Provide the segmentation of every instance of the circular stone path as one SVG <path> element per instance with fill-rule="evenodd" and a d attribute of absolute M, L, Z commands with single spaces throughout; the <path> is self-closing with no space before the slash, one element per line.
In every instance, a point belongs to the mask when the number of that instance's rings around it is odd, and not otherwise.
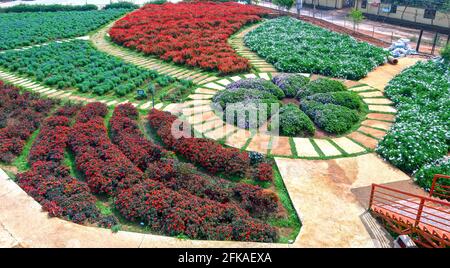
<path fill-rule="evenodd" d="M 250 151 L 254 151 L 269 155 L 294 158 L 320 159 L 344 157 L 365 154 L 373 151 L 377 145 L 379 140 L 382 139 L 394 121 L 396 110 L 392 106 L 392 102 L 383 96 L 382 92 L 372 87 L 349 80 L 340 80 L 347 86 L 348 90 L 356 92 L 368 106 L 369 112 L 357 130 L 346 135 L 334 138 L 307 138 L 276 136 L 261 129 L 257 130 L 247 130 L 225 123 L 214 111 L 211 105 L 213 96 L 219 91 L 225 89 L 226 85 L 244 78 L 261 78 L 269 80 L 277 73 L 264 72 L 253 74 L 248 74 L 224 78 L 199 86 L 186 102 L 179 104 L 169 104 L 163 109 L 177 115 L 191 124 L 198 135 L 215 140 L 223 141 L 229 146 Z M 318 75 L 301 74 L 316 80 Z"/>

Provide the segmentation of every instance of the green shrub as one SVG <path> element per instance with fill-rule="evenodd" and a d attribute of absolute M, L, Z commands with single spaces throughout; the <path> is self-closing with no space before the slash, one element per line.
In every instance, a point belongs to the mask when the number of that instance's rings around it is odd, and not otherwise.
<path fill-rule="evenodd" d="M 304 90 L 306 85 L 310 82 L 310 79 L 300 74 L 280 74 L 273 77 L 272 82 L 280 88 L 282 89 L 286 97 L 291 98 L 295 97 L 296 96 L 298 91 L 300 90 Z"/>
<path fill-rule="evenodd" d="M 102 8 L 106 10 L 111 9 L 135 9 L 139 8 L 139 5 L 135 4 L 131 2 L 119 2 L 115 3 L 111 3 L 104 6 L 106 7 Z"/>
<path fill-rule="evenodd" d="M 450 66 L 431 61 L 418 63 L 407 69 L 390 81 L 385 90 L 386 95 L 396 104 L 397 111 L 396 122 L 379 144 L 376 151 L 385 159 L 404 171 L 410 173 L 433 161 L 441 158 L 447 155 L 450 143 L 450 101 L 448 96 L 450 85 L 449 76 Z"/>
<path fill-rule="evenodd" d="M 342 106 L 346 107 L 350 109 L 359 110 L 362 108 L 362 101 L 360 96 L 354 92 L 344 91 L 340 91 L 338 92 L 323 93 L 319 93 L 306 97 L 307 101 L 308 100 L 316 101 L 324 104 L 328 104 L 328 103 Z"/>
<path fill-rule="evenodd" d="M 228 90 L 234 90 L 240 88 L 253 89 L 269 93 L 273 95 L 277 98 L 280 99 L 286 96 L 285 95 L 284 93 L 281 89 L 271 82 L 261 78 L 250 78 L 248 79 L 242 79 L 232 83 L 226 86 L 227 91 Z"/>
<path fill-rule="evenodd" d="M 223 115 L 223 119 L 229 124 L 233 124 L 241 128 L 249 129 L 253 129 L 258 128 L 266 123 L 268 119 L 272 116 L 272 105 L 277 103 L 272 100 L 268 99 L 253 99 L 251 100 L 246 100 L 242 102 L 233 103 L 229 103 L 224 111 Z"/>
<path fill-rule="evenodd" d="M 450 44 L 448 44 L 448 45 L 444 47 L 441 51 L 441 55 L 444 60 L 446 63 L 450 63 Z"/>
<path fill-rule="evenodd" d="M 270 103 L 277 103 L 278 99 L 270 93 L 256 89 L 239 88 L 231 90 L 223 90 L 218 92 L 213 98 L 213 103 L 220 105 L 224 110 L 228 104 L 240 102 L 244 102 L 248 101 L 255 102 L 262 100 L 266 100 Z"/>
<path fill-rule="evenodd" d="M 281 135 L 290 136 L 307 136 L 314 135 L 315 127 L 313 123 L 307 115 L 299 109 L 296 105 L 292 104 L 288 104 L 280 108 L 278 118 L 279 116 L 279 123 L 278 127 Z"/>
<path fill-rule="evenodd" d="M 357 112 L 346 107 L 336 105 L 332 104 L 323 104 L 318 102 L 312 101 L 301 101 L 301 108 L 313 121 L 316 125 L 325 131 L 332 134 L 342 134 L 351 129 L 353 125 L 359 121 L 359 117 Z"/>
<path fill-rule="evenodd" d="M 328 78 L 319 78 L 307 84 L 304 90 L 299 90 L 297 96 L 298 100 L 299 99 L 318 93 L 336 92 L 341 91 L 345 91 L 346 89 L 345 85 L 338 81 L 333 80 Z"/>
<path fill-rule="evenodd" d="M 80 5 L 65 5 L 55 4 L 51 5 L 37 4 L 32 5 L 24 4 L 20 4 L 10 7 L 0 8 L 0 13 L 12 13 L 35 12 L 47 12 L 70 11 L 82 11 L 97 10 L 98 8 L 97 6 L 92 4 Z"/>
<path fill-rule="evenodd" d="M 422 187 L 429 191 L 432 185 L 433 179 L 435 174 L 450 175 L 450 157 L 446 156 L 442 158 L 425 165 L 418 170 L 413 174 L 415 181 Z M 443 185 L 450 186 L 450 179 L 438 179 L 438 183 Z"/>

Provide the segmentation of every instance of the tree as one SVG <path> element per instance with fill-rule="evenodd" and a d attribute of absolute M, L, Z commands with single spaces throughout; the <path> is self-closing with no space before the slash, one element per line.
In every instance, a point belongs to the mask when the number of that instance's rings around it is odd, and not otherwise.
<path fill-rule="evenodd" d="M 287 11 L 291 9 L 294 3 L 294 0 L 273 0 L 273 3 L 279 7 L 281 9 L 286 9 Z"/>
<path fill-rule="evenodd" d="M 356 31 L 356 26 L 360 24 L 364 19 L 364 17 L 362 11 L 358 10 L 354 8 L 349 12 L 348 17 L 352 20 L 353 24 L 353 30 Z"/>
<path fill-rule="evenodd" d="M 446 15 L 448 21 L 448 25 L 450 28 L 450 0 L 445 0 L 443 4 L 443 5 L 438 9 Z"/>

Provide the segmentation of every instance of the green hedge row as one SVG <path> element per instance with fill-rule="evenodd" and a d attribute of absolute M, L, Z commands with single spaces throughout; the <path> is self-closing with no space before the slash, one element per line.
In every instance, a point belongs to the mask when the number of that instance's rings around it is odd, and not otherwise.
<path fill-rule="evenodd" d="M 24 4 L 21 4 L 9 7 L 0 8 L 0 13 L 13 13 L 36 12 L 47 12 L 70 11 L 82 11 L 97 10 L 98 8 L 97 6 L 92 4 L 82 5 L 65 5 L 55 4 L 51 5 L 37 4 L 30 4 L 32 5 Z"/>

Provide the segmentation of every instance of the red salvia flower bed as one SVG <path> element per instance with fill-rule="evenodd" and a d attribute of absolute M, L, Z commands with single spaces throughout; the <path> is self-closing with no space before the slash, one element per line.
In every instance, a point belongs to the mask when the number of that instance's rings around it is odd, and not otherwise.
<path fill-rule="evenodd" d="M 174 4 L 170 3 L 159 5 L 149 4 L 138 10 L 131 13 L 114 24 L 109 33 L 113 41 L 126 47 L 135 49 L 146 54 L 155 55 L 164 60 L 208 70 L 218 71 L 223 74 L 227 74 L 246 71 L 250 68 L 248 60 L 237 55 L 226 40 L 244 25 L 261 20 L 261 16 L 268 14 L 268 9 L 234 3 L 226 3 L 198 2 L 196 3 L 182 3 Z"/>

